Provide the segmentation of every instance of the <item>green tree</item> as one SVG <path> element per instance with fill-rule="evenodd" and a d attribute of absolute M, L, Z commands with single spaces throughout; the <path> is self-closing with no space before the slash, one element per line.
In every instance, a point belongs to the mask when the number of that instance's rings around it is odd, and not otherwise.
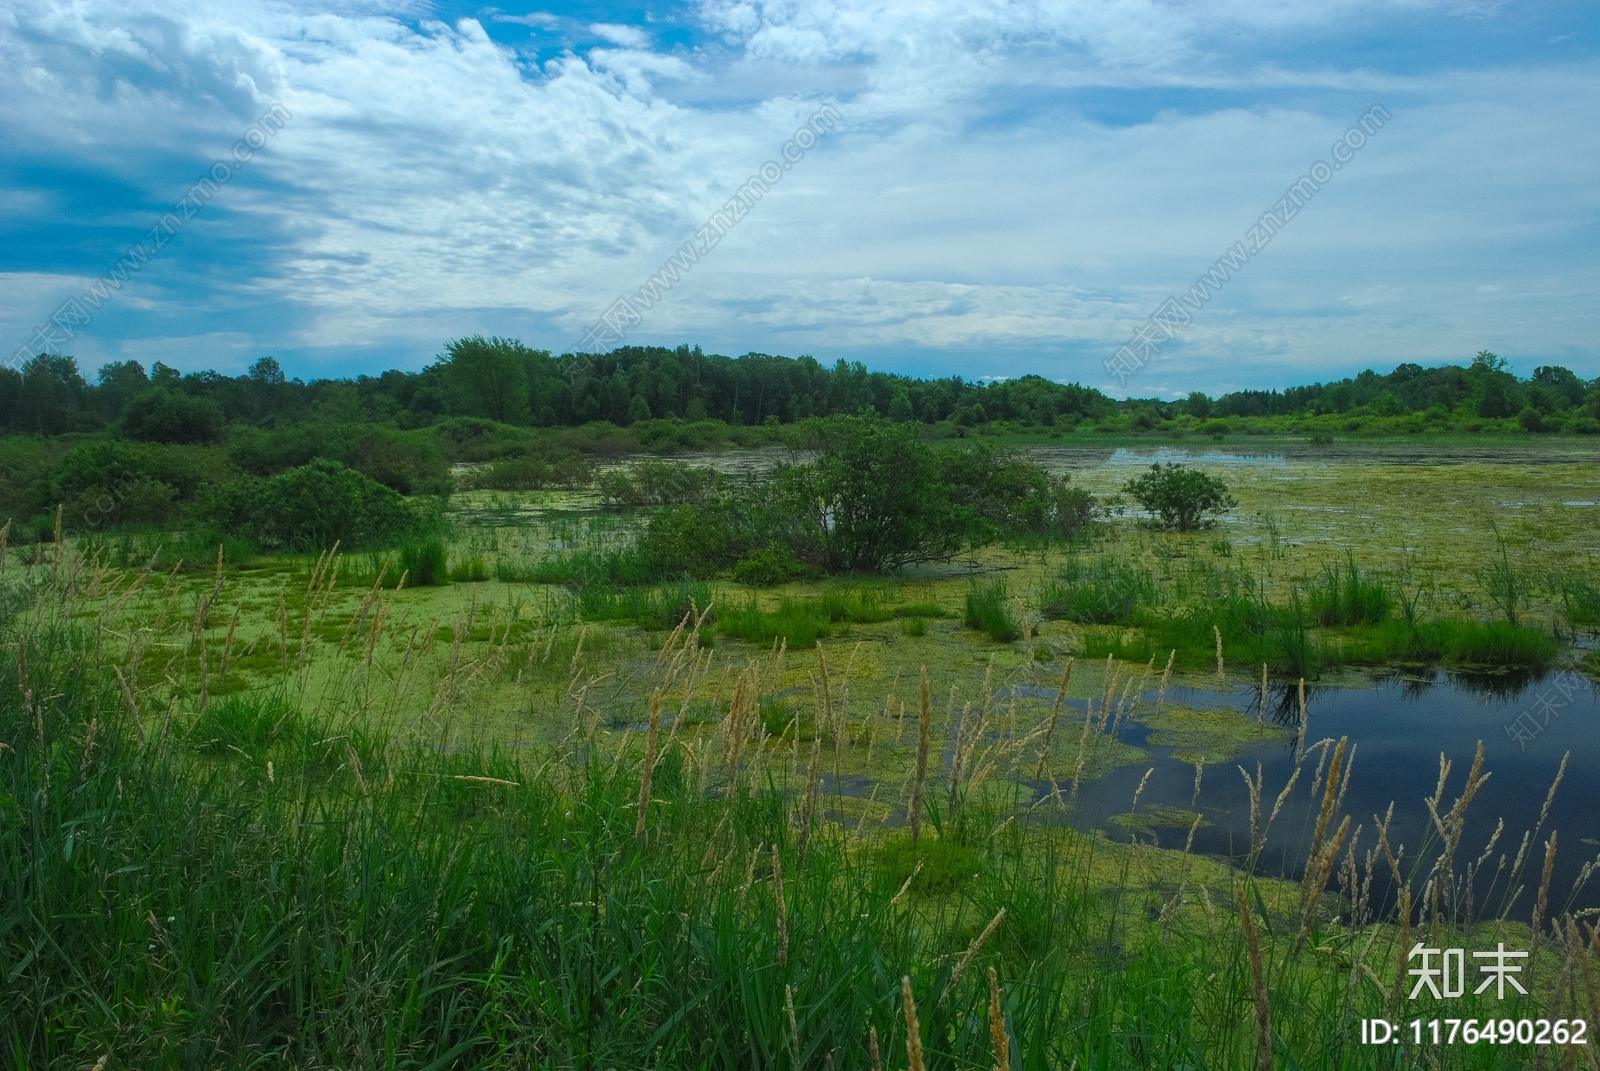
<path fill-rule="evenodd" d="M 827 424 L 821 455 L 813 464 L 786 468 L 780 475 L 778 513 L 794 525 L 798 556 L 832 572 L 885 571 L 911 563 L 948 558 L 968 544 L 977 520 L 975 511 L 952 501 L 949 484 L 942 479 L 936 457 L 911 426 L 888 424 L 871 417 L 839 417 Z"/>
<path fill-rule="evenodd" d="M 20 396 L 20 430 L 29 433 L 48 435 L 59 434 L 76 429 L 84 410 L 88 389 L 73 357 L 41 354 L 23 366 Z"/>
<path fill-rule="evenodd" d="M 221 408 L 209 398 L 191 396 L 180 390 L 164 387 L 156 387 L 148 390 L 128 404 L 123 417 L 124 434 L 131 439 L 167 443 L 204 443 L 218 441 L 222 436 L 224 420 Z"/>
<path fill-rule="evenodd" d="M 509 424 L 526 423 L 528 409 L 527 356 L 532 352 L 519 341 L 497 337 L 487 339 L 479 334 L 450 342 L 436 364 L 444 381 L 452 411 L 456 415 L 477 416 Z"/>
<path fill-rule="evenodd" d="M 628 412 L 628 421 L 630 425 L 637 422 L 650 420 L 652 416 L 651 410 L 647 400 L 642 394 L 635 394 L 629 403 Z"/>
<path fill-rule="evenodd" d="M 1190 531 L 1202 527 L 1208 517 L 1220 516 L 1238 504 L 1229 494 L 1227 485 L 1220 479 L 1179 464 L 1152 464 L 1150 471 L 1127 483 L 1124 488 L 1145 510 L 1157 517 L 1163 527 L 1183 531 Z"/>
<path fill-rule="evenodd" d="M 144 369 L 138 362 L 131 361 L 113 362 L 102 366 L 98 373 L 98 386 L 94 389 L 95 406 L 101 419 L 106 422 L 113 421 L 119 417 L 129 402 L 149 387 L 149 381 Z"/>
<path fill-rule="evenodd" d="M 903 386 L 896 391 L 888 410 L 888 419 L 897 423 L 903 423 L 911 421 L 915 418 L 913 408 L 908 394 Z"/>

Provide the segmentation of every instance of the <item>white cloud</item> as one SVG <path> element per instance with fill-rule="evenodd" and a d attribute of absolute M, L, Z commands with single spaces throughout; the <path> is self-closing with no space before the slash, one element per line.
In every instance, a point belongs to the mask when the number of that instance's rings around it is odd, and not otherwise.
<path fill-rule="evenodd" d="M 963 4 L 707 3 L 693 13 L 709 38 L 694 47 L 660 45 L 652 30 L 603 22 L 586 28 L 606 46 L 555 55 L 539 66 L 484 31 L 504 22 L 568 31 L 562 16 L 495 12 L 447 26 L 410 7 L 303 8 L 279 5 L 17 0 L 0 17 L 0 128 L 9 144 L 138 191 L 108 207 L 136 229 L 148 204 L 168 203 L 274 99 L 295 118 L 184 234 L 207 263 L 184 265 L 197 290 L 140 288 L 157 312 L 132 346 L 238 348 L 433 353 L 450 334 L 516 329 L 536 344 L 563 347 L 618 294 L 634 290 L 826 98 L 846 116 L 642 324 L 638 336 L 736 351 L 847 353 L 907 367 L 920 354 L 970 353 L 970 374 L 1016 374 L 1045 353 L 1071 367 L 1037 371 L 1099 383 L 1101 358 L 1169 294 L 1189 286 L 1374 99 L 1386 102 L 1396 117 L 1210 305 L 1163 358 L 1173 380 L 1279 367 L 1467 353 L 1480 348 L 1593 355 L 1596 251 L 1573 237 L 1575 220 L 1594 222 L 1600 144 L 1587 117 L 1597 71 L 1582 65 L 1409 74 L 1372 70 L 1322 55 L 1303 69 L 1260 43 L 1376 16 L 1377 6 L 1220 3 L 1176 7 L 1138 0 Z M 0 326 L 37 321 L 64 275 L 103 270 L 98 261 L 66 273 L 18 272 L 0 299 Z M 77 225 L 63 191 L 0 190 L 0 206 Z M 1082 108 L 1085 89 L 1136 109 L 1126 121 L 1102 122 Z M 1486 309 L 1478 279 L 1517 280 Z"/>

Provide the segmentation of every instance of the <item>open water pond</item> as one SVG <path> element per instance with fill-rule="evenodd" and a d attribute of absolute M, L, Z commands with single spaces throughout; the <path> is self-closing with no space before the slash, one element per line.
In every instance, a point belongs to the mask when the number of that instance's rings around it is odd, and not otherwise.
<path fill-rule="evenodd" d="M 1481 855 L 1502 818 L 1506 826 L 1476 882 L 1478 902 L 1498 910 L 1507 877 L 1485 896 L 1502 852 L 1509 870 L 1526 831 L 1535 829 L 1564 755 L 1570 753 L 1565 773 L 1518 882 L 1526 886 L 1514 914 L 1525 915 L 1537 886 L 1549 833 L 1560 834 L 1549 901 L 1553 912 L 1563 906 L 1583 865 L 1600 855 L 1600 690 L 1579 673 L 1559 671 L 1529 680 L 1479 679 L 1427 674 L 1384 679 L 1367 688 L 1308 688 L 1307 759 L 1294 792 L 1271 827 L 1258 872 L 1298 876 L 1317 816 L 1310 788 L 1321 754 L 1312 747 L 1325 738 L 1349 737 L 1355 759 L 1342 809 L 1361 830 L 1358 857 L 1378 843 L 1373 823 L 1395 805 L 1389 841 L 1410 860 L 1435 857 L 1439 840 L 1423 800 L 1436 791 L 1441 751 L 1453 763 L 1438 810 L 1443 815 L 1461 793 L 1481 739 L 1488 778 L 1467 810 L 1466 831 L 1455 861 L 1458 874 Z M 1278 724 L 1266 740 L 1245 743 L 1229 760 L 1205 767 L 1196 806 L 1194 764 L 1182 760 L 1184 748 L 1150 742 L 1151 730 L 1135 721 L 1122 728 L 1121 739 L 1149 751 L 1149 759 L 1082 784 L 1076 822 L 1086 829 L 1099 825 L 1119 840 L 1130 837 L 1128 814 L 1145 771 L 1154 768 L 1139 797 L 1139 810 L 1157 823 L 1197 810 L 1204 817 L 1192 850 L 1239 861 L 1248 852 L 1251 798 L 1238 767 L 1263 774 L 1262 822 L 1294 771 L 1298 723 L 1298 697 L 1275 684 L 1269 691 L 1267 720 Z M 1226 689 L 1170 688 L 1166 701 L 1200 710 L 1232 708 L 1255 718 L 1260 708 L 1260 686 Z M 1136 820 L 1130 825 L 1139 841 L 1182 850 L 1190 828 Z M 1579 891 L 1573 907 L 1600 906 L 1599 876 Z M 1158 697 L 1146 693 L 1140 706 L 1151 711 Z"/>

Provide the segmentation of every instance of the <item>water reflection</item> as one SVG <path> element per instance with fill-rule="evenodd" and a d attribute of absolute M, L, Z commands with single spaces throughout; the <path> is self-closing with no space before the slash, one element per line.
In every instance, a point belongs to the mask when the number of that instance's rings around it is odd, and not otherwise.
<path fill-rule="evenodd" d="M 1428 856 L 1431 828 L 1424 799 L 1436 791 L 1441 751 L 1454 764 L 1439 805 L 1441 813 L 1457 796 L 1480 740 L 1490 777 L 1468 810 L 1462 853 L 1480 854 L 1502 818 L 1506 829 L 1492 854 L 1514 854 L 1525 830 L 1533 830 L 1564 756 L 1571 756 L 1540 836 L 1560 832 L 1551 902 L 1564 902 L 1585 861 L 1593 861 L 1600 846 L 1600 813 L 1591 802 L 1600 796 L 1600 690 L 1578 674 L 1454 674 L 1400 671 L 1384 675 L 1365 688 L 1305 686 L 1307 766 L 1268 839 L 1262 872 L 1298 876 L 1313 804 L 1310 793 L 1320 741 L 1348 737 L 1356 753 L 1343 810 L 1363 829 L 1361 852 L 1373 845 L 1373 822 L 1394 804 L 1393 843 L 1405 843 L 1409 857 Z M 1194 797 L 1195 766 L 1172 757 L 1175 749 L 1124 736 L 1148 750 L 1149 758 L 1084 785 L 1074 819 L 1082 828 L 1098 826 L 1114 837 L 1126 839 L 1125 825 L 1110 824 L 1110 818 L 1128 811 L 1139 781 L 1152 765 L 1156 768 L 1141 796 L 1141 810 L 1162 808 L 1200 812 L 1204 823 L 1195 835 L 1195 850 L 1239 860 L 1249 839 L 1249 791 L 1235 766 L 1245 768 L 1253 781 L 1258 762 L 1266 784 L 1261 795 L 1273 800 L 1293 776 L 1301 721 L 1299 682 L 1270 682 L 1265 712 L 1274 725 L 1296 733 L 1286 741 L 1281 731 L 1258 743 L 1247 741 L 1231 761 L 1205 770 L 1199 797 Z M 1254 720 L 1262 711 L 1260 682 L 1226 689 L 1169 688 L 1167 701 L 1201 709 L 1233 708 Z M 1140 839 L 1182 849 L 1188 828 L 1140 827 Z M 1600 906 L 1600 882 L 1575 890 L 1574 905 Z M 1536 733 L 1516 733 L 1509 727 L 1534 711 L 1542 711 Z M 1155 705 L 1153 692 L 1145 698 L 1146 711 Z"/>

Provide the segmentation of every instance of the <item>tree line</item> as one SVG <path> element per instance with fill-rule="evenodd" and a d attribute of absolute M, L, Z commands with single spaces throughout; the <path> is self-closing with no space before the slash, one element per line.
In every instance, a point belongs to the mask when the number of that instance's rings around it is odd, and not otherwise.
<path fill-rule="evenodd" d="M 1386 375 L 1367 370 L 1352 378 L 1269 391 L 1245 390 L 1211 398 L 1197 391 L 1182 399 L 1113 399 L 1093 388 L 1032 375 L 983 383 L 954 376 L 925 379 L 869 370 L 859 362 L 837 361 L 830 369 L 809 355 L 794 359 L 753 352 L 737 358 L 706 354 L 698 347 L 625 346 L 605 355 L 552 354 L 511 339 L 474 336 L 451 341 L 434 362 L 419 372 L 390 371 L 347 379 L 288 379 L 276 359 L 264 356 L 235 378 L 209 370 L 185 375 L 159 361 L 148 372 L 135 360 L 105 364 L 91 385 L 71 356 L 40 355 L 19 370 L 0 369 L 0 429 L 9 434 L 44 435 L 110 430 L 132 440 L 173 443 L 220 443 L 232 424 L 266 427 L 316 420 L 384 424 L 403 430 L 430 427 L 453 418 L 486 419 L 516 427 L 574 427 L 600 422 L 625 427 L 653 420 L 750 426 L 870 412 L 893 421 L 972 426 L 998 421 L 1042 428 L 1130 420 L 1135 430 L 1178 418 L 1272 417 L 1358 413 L 1387 416 L 1429 412 L 1507 419 L 1530 410 L 1545 417 L 1587 408 L 1600 417 L 1600 387 L 1561 366 L 1539 366 L 1527 381 L 1516 378 L 1503 359 L 1483 351 L 1468 366 L 1403 363 Z"/>

